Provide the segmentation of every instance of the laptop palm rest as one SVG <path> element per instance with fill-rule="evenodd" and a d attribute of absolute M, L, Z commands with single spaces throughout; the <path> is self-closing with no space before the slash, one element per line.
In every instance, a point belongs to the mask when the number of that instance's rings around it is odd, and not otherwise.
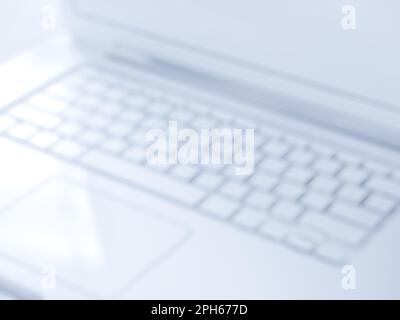
<path fill-rule="evenodd" d="M 142 209 L 131 203 L 126 203 L 100 191 L 63 180 L 52 180 L 42 186 L 0 215 L 0 260 L 2 255 L 13 258 L 40 272 L 46 270 L 54 274 L 54 287 L 58 284 L 73 287 L 102 298 L 113 297 L 167 257 L 176 247 L 186 239 L 187 231 L 185 227 Z"/>

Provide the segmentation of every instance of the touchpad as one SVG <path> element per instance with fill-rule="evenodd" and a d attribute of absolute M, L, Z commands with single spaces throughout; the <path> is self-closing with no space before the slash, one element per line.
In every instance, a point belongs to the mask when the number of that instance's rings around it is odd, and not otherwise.
<path fill-rule="evenodd" d="M 8 210 L 0 214 L 0 252 L 38 269 L 52 268 L 58 280 L 101 298 L 113 297 L 163 259 L 181 242 L 185 239 L 188 230 L 181 225 L 138 207 L 134 203 L 126 202 L 107 194 L 92 188 L 61 180 L 54 180 L 45 184 Z"/>

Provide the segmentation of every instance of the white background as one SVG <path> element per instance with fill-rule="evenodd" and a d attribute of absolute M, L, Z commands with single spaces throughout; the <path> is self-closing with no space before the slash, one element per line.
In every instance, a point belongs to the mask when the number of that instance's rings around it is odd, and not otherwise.
<path fill-rule="evenodd" d="M 93 0 L 84 0 L 91 11 L 107 12 L 113 17 L 156 31 L 162 30 L 168 35 L 218 50 L 222 43 L 224 51 L 236 55 L 243 56 L 271 67 L 336 87 L 380 99 L 400 106 L 400 94 L 398 87 L 400 80 L 400 70 L 398 58 L 400 54 L 400 21 L 397 16 L 400 8 L 400 1 L 396 0 L 331 0 L 323 4 L 320 0 L 297 1 L 293 0 L 254 0 L 247 2 L 240 0 L 220 0 L 216 3 L 194 0 L 111 0 L 107 1 Z M 58 0 L 0 0 L 0 63 L 48 38 L 57 35 L 63 27 L 58 27 L 56 31 L 50 32 L 42 28 L 42 8 L 46 5 L 57 5 Z M 341 28 L 342 13 L 341 9 L 344 4 L 354 4 L 357 10 L 357 31 L 346 31 Z M 259 10 L 254 10 L 248 3 L 259 5 Z M 192 5 L 183 8 L 182 3 Z M 189 15 L 191 9 L 196 13 Z"/>
<path fill-rule="evenodd" d="M 209 50 L 226 54 L 282 71 L 355 93 L 400 105 L 400 92 L 398 88 L 400 81 L 399 59 L 400 55 L 400 21 L 398 17 L 400 9 L 400 0 L 193 0 L 79 0 L 82 9 L 89 13 L 133 27 L 143 29 L 165 37 L 200 46 Z M 352 5 L 356 12 L 356 30 L 344 30 L 342 26 L 343 14 L 342 10 L 345 5 Z"/>
<path fill-rule="evenodd" d="M 42 25 L 42 11 L 43 6 L 48 5 L 56 6 L 56 0 L 1 0 L 0 5 L 0 64 L 17 54 L 22 52 L 46 39 L 50 36 L 54 36 L 60 30 L 56 30 L 51 32 L 43 30 Z"/>

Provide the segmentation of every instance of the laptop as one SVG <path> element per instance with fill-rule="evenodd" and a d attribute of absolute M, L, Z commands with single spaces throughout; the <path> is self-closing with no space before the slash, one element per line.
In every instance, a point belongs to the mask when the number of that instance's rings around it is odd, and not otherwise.
<path fill-rule="evenodd" d="M 399 45 L 393 39 L 398 26 L 392 14 L 394 2 L 357 2 L 344 8 L 340 0 L 322 4 L 318 1 L 226 1 L 137 0 L 133 1 L 65 0 L 59 10 L 69 30 L 69 36 L 55 37 L 0 67 L 0 178 L 0 289 L 2 298 L 33 299 L 189 299 L 400 298 L 400 260 L 398 256 L 400 181 L 399 127 L 400 109 L 398 57 Z M 239 162 L 214 164 L 170 161 L 154 163 L 149 162 L 149 131 L 169 134 L 172 125 L 191 133 L 226 128 L 249 134 L 248 149 L 250 171 L 238 173 Z M 356 20 L 349 30 L 343 22 L 350 15 Z"/>

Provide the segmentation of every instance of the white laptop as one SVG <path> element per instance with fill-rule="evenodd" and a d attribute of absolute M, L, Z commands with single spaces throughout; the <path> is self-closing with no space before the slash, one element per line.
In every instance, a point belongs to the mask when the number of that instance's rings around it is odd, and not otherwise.
<path fill-rule="evenodd" d="M 319 1 L 228 1 L 138 0 L 130 1 L 66 0 L 61 9 L 72 36 L 56 38 L 0 67 L 0 291 L 3 298 L 37 299 L 167 299 L 400 298 L 399 256 L 400 142 L 399 44 L 394 41 L 398 25 L 393 14 L 397 5 L 394 1 L 356 2 L 346 9 L 340 0 L 323 4 Z M 254 173 L 237 176 L 230 165 L 150 164 L 146 156 L 148 146 L 146 136 L 149 130 L 166 128 L 172 119 L 182 128 L 202 129 L 231 128 L 254 130 Z M 348 13 L 358 20 L 349 30 L 342 24 Z"/>

